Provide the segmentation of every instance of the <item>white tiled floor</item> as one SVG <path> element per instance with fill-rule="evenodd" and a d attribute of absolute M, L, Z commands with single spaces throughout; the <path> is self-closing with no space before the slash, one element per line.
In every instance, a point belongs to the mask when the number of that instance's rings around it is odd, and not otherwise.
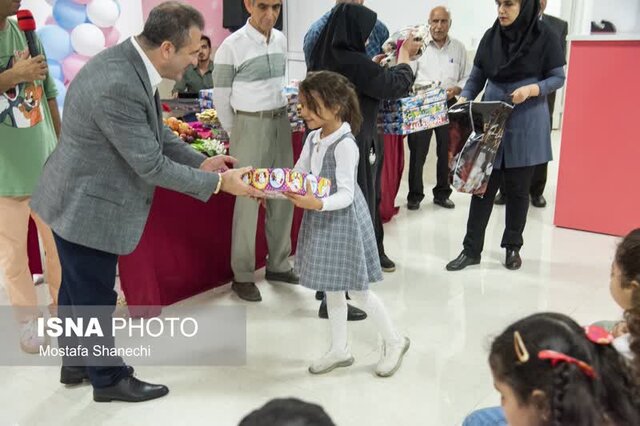
<path fill-rule="evenodd" d="M 556 163 L 552 163 L 547 197 L 551 204 L 545 209 L 531 209 L 522 252 L 524 265 L 519 272 L 510 272 L 501 266 L 504 254 L 499 246 L 504 220 L 504 208 L 496 207 L 489 226 L 482 266 L 455 273 L 446 272 L 443 266 L 460 252 L 470 197 L 458 193 L 452 196 L 458 207 L 450 212 L 426 202 L 417 213 L 405 210 L 406 184 L 404 180 L 398 199 L 402 211 L 386 228 L 386 252 L 398 263 L 398 269 L 376 288 L 402 331 L 412 338 L 412 346 L 401 369 L 392 379 L 378 379 L 371 373 L 378 356 L 378 340 L 370 320 L 349 325 L 355 365 L 318 378 L 305 371 L 310 360 L 324 352 L 328 338 L 327 322 L 316 318 L 317 305 L 311 292 L 302 288 L 261 283 L 264 302 L 248 306 L 248 364 L 240 368 L 137 368 L 138 377 L 167 384 L 172 391 L 167 398 L 142 404 L 96 404 L 91 401 L 91 389 L 87 386 L 67 390 L 57 383 L 58 368 L 1 368 L 0 425 L 189 424 L 236 425 L 243 415 L 272 398 L 294 396 L 323 405 L 338 425 L 459 425 L 466 414 L 473 409 L 498 403 L 485 359 L 491 336 L 501 331 L 511 321 L 537 311 L 551 310 L 567 313 L 582 322 L 616 318 L 620 313 L 608 294 L 609 267 L 616 242 L 615 238 L 553 227 Z M 227 287 L 185 301 L 185 305 L 211 307 L 239 303 Z M 429 188 L 433 184 L 434 162 L 431 156 L 425 174 Z M 0 304 L 7 300 L 0 292 Z"/>

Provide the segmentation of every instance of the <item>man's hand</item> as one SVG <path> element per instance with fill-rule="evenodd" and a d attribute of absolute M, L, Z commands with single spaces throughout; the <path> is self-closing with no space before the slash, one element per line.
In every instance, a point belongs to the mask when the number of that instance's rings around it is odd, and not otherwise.
<path fill-rule="evenodd" d="M 260 199 L 265 197 L 264 193 L 243 182 L 242 177 L 244 174 L 249 173 L 252 169 L 252 167 L 245 167 L 238 169 L 230 169 L 224 172 L 220 173 L 222 181 L 220 190 L 229 194 L 237 196 L 247 196 L 256 199 Z"/>
<path fill-rule="evenodd" d="M 35 58 L 29 58 L 24 54 L 15 54 L 16 61 L 12 68 L 6 71 L 13 75 L 17 84 L 35 81 L 38 80 L 45 80 L 48 74 L 48 66 L 43 55 L 36 56 Z"/>
<path fill-rule="evenodd" d="M 284 194 L 296 207 L 302 208 L 308 210 L 321 210 L 323 207 L 323 202 L 315 197 L 312 190 L 311 186 L 309 182 L 307 182 L 305 195 L 301 195 L 294 193 L 288 192 Z"/>
<path fill-rule="evenodd" d="M 204 171 L 213 172 L 225 172 L 238 163 L 237 159 L 233 157 L 226 155 L 220 155 L 205 159 L 199 168 Z"/>

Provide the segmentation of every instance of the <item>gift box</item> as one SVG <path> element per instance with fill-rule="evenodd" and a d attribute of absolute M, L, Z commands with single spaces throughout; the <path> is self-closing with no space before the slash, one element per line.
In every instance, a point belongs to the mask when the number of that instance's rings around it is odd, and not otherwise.
<path fill-rule="evenodd" d="M 447 97 L 446 90 L 440 86 L 429 90 L 423 90 L 418 92 L 411 96 L 395 100 L 384 100 L 378 116 L 378 125 L 381 131 L 386 134 L 405 135 L 437 127 L 448 124 Z"/>
<path fill-rule="evenodd" d="M 270 198 L 285 198 L 283 193 L 288 192 L 296 193 L 302 195 L 307 193 L 306 188 L 308 183 L 311 187 L 313 194 L 318 198 L 325 198 L 330 195 L 331 183 L 329 179 L 323 178 L 310 174 L 306 174 L 299 171 L 286 168 L 259 168 L 254 169 L 250 172 L 243 175 L 243 181 L 247 184 L 263 192 Z"/>

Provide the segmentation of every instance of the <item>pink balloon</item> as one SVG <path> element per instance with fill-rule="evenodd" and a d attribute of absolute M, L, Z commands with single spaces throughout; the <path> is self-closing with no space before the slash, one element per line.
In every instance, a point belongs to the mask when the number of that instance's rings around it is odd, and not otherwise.
<path fill-rule="evenodd" d="M 87 63 L 90 58 L 77 54 L 72 54 L 63 60 L 62 63 L 63 74 L 69 82 L 73 80 L 82 67 Z"/>
<path fill-rule="evenodd" d="M 113 46 L 117 44 L 120 38 L 120 33 L 116 27 L 113 27 L 109 28 L 101 28 L 105 36 L 105 40 L 106 42 L 104 46 L 109 47 Z"/>
<path fill-rule="evenodd" d="M 54 17 L 51 15 L 46 18 L 44 25 L 57 25 L 57 24 Z"/>

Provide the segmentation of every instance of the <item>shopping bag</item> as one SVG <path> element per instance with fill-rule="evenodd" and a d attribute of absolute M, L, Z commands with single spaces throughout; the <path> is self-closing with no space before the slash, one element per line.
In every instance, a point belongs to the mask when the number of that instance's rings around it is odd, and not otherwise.
<path fill-rule="evenodd" d="M 477 102 L 471 101 L 452 106 L 449 110 L 449 131 L 450 135 L 449 152 L 450 182 L 457 191 L 482 196 L 485 192 L 493 169 L 493 165 L 504 134 L 505 125 L 513 110 L 513 106 L 504 102 Z"/>

